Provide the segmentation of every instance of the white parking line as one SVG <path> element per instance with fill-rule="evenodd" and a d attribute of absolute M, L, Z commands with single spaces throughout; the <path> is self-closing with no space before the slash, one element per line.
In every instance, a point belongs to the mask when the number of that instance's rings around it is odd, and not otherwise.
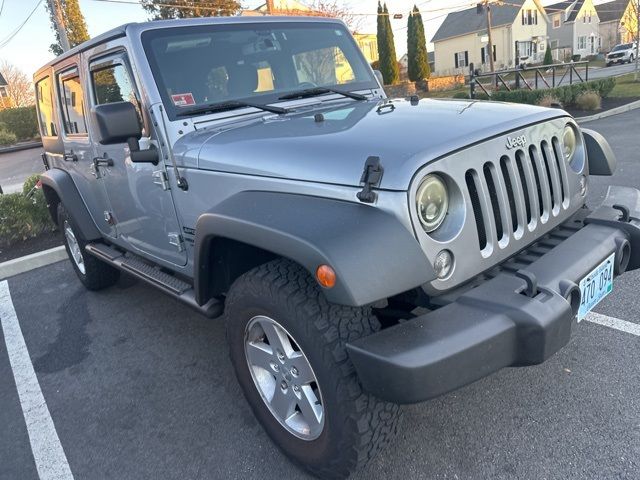
<path fill-rule="evenodd" d="M 640 324 L 633 323 L 593 312 L 592 312 L 587 315 L 586 320 L 590 322 L 615 329 L 620 331 L 638 336 L 640 336 Z"/>
<path fill-rule="evenodd" d="M 19 397 L 37 470 L 41 480 L 72 480 L 73 476 L 37 379 L 21 330 L 12 301 L 7 281 L 0 281 L 0 318 L 7 350 Z"/>

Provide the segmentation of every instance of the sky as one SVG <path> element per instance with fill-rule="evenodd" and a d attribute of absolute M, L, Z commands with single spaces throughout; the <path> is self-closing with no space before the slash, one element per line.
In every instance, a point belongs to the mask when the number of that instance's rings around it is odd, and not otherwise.
<path fill-rule="evenodd" d="M 41 66 L 54 57 L 49 51 L 49 46 L 55 39 L 43 0 L 20 31 L 10 42 L 0 49 L 0 60 L 6 60 L 15 65 L 30 76 Z M 386 0 L 391 14 L 405 13 L 403 20 L 392 19 L 398 58 L 406 52 L 406 14 L 416 4 L 423 13 L 428 40 L 432 37 L 448 12 L 473 6 L 476 2 L 472 0 Z M 97 0 L 80 0 L 80 7 L 85 17 L 90 35 L 95 36 L 119 25 L 130 22 L 141 22 L 148 19 L 148 14 L 138 5 Z M 40 0 L 0 0 L 0 5 L 4 2 L 0 18 L 0 46 L 4 42 L 34 9 Z M 361 18 L 359 30 L 364 33 L 375 33 L 377 0 L 355 0 L 340 2 Z M 253 8 L 264 2 L 260 0 L 240 0 L 244 8 Z M 554 3 L 558 0 L 546 0 L 543 4 Z M 134 2 L 137 0 L 121 0 L 125 2 Z"/>

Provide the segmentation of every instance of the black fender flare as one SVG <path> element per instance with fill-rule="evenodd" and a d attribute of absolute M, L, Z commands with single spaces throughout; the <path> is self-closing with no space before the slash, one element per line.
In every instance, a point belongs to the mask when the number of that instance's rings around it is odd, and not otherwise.
<path fill-rule="evenodd" d="M 336 285 L 332 289 L 322 288 L 329 302 L 350 306 L 363 306 L 415 288 L 437 278 L 433 268 L 412 233 L 393 215 L 373 206 L 338 200 L 294 194 L 257 191 L 246 191 L 234 195 L 199 217 L 195 235 L 195 290 L 198 303 L 205 303 L 212 294 L 212 239 L 222 237 L 254 246 L 294 261 L 306 269 L 314 278 L 318 266 L 325 264 L 333 267 L 337 277 Z"/>
<path fill-rule="evenodd" d="M 84 239 L 88 241 L 98 239 L 102 236 L 88 210 L 70 174 L 64 170 L 53 168 L 42 173 L 40 177 L 52 220 L 57 224 L 57 200 L 63 203 L 79 229 Z M 57 195 L 57 199 L 51 195 L 51 190 Z"/>

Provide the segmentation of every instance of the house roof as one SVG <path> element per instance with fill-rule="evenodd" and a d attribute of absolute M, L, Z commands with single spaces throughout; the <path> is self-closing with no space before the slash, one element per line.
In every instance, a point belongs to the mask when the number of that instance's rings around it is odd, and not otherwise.
<path fill-rule="evenodd" d="M 432 43 L 446 39 L 484 30 L 487 29 L 486 15 L 484 11 L 479 13 L 475 6 L 465 10 L 449 13 L 440 27 L 432 39 Z M 526 0 L 510 0 L 509 4 L 491 6 L 492 20 L 492 27 L 498 27 L 510 24 L 514 22 Z"/>
<path fill-rule="evenodd" d="M 586 0 L 574 0 L 572 1 L 565 1 L 550 5 L 546 6 L 545 9 L 548 13 L 554 13 L 560 11 L 567 11 L 568 14 L 565 23 L 572 22 L 576 20 L 577 16 L 582 8 Z"/>
<path fill-rule="evenodd" d="M 603 4 L 595 5 L 596 10 L 601 23 L 611 22 L 614 21 L 619 22 L 622 18 L 629 4 L 629 0 L 615 0 Z"/>
<path fill-rule="evenodd" d="M 1 72 L 0 75 L 0 86 L 8 86 L 8 84 L 4 77 L 3 76 Z"/>

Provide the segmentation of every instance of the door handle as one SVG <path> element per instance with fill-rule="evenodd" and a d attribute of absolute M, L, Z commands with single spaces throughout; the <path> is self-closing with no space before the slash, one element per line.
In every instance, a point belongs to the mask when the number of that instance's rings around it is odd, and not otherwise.
<path fill-rule="evenodd" d="M 73 153 L 73 151 L 69 152 L 64 153 L 63 158 L 64 161 L 68 161 L 77 162 L 78 160 L 78 159 L 77 155 Z"/>

